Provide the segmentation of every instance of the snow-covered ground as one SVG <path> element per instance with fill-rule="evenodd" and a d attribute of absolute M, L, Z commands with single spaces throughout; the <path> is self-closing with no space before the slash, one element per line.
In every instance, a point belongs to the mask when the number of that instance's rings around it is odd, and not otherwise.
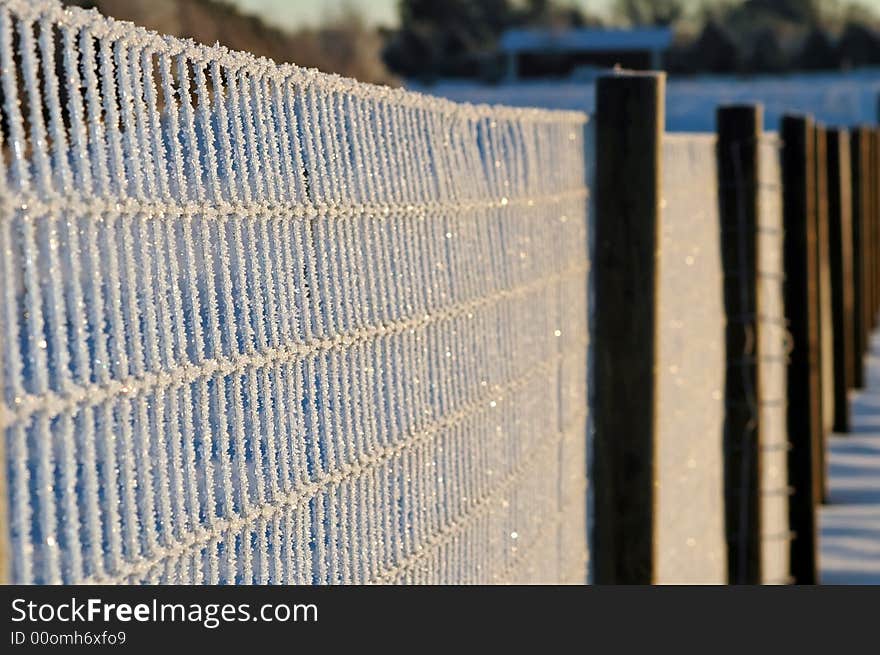
<path fill-rule="evenodd" d="M 715 111 L 720 104 L 762 103 L 765 110 L 765 130 L 777 131 L 782 114 L 789 113 L 810 113 L 819 121 L 831 125 L 847 126 L 876 122 L 880 89 L 880 69 L 864 69 L 844 72 L 791 74 L 791 75 L 670 77 L 667 86 L 666 126 L 669 131 L 714 131 Z M 580 110 L 592 115 L 595 105 L 593 82 L 566 80 L 541 80 L 491 86 L 461 81 L 443 81 L 431 86 L 407 85 L 422 91 L 459 101 Z"/>
<path fill-rule="evenodd" d="M 830 504 L 821 512 L 821 559 L 822 581 L 827 584 L 880 584 L 880 335 L 875 335 L 869 363 L 869 388 L 852 396 L 854 427 L 852 434 L 832 437 L 830 447 Z M 716 107 L 723 104 L 761 102 L 765 107 L 765 130 L 775 131 L 784 112 L 807 113 L 826 124 L 847 126 L 877 121 L 880 94 L 880 69 L 827 74 L 804 74 L 787 76 L 670 78 L 667 87 L 666 126 L 669 131 L 713 131 Z M 428 93 L 468 102 L 581 110 L 591 114 L 595 108 L 593 83 L 569 81 L 542 81 L 490 86 L 459 82 L 445 81 L 429 87 L 412 86 Z"/>
<path fill-rule="evenodd" d="M 823 584 L 880 584 L 880 334 L 875 333 L 868 362 L 868 383 L 865 390 L 855 393 L 852 398 L 853 429 L 851 434 L 832 437 L 830 444 L 830 503 L 821 512 L 821 577 Z"/>

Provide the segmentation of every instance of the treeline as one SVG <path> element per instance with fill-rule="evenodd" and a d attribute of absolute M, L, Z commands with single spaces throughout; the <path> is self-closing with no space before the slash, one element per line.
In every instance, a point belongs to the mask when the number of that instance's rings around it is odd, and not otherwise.
<path fill-rule="evenodd" d="M 600 18 L 576 6 L 565 4 L 558 0 L 444 0 L 399 0 L 399 28 L 385 31 L 386 44 L 383 54 L 385 62 L 392 71 L 407 78 L 418 78 L 428 82 L 435 78 L 452 77 L 493 79 L 502 76 L 504 68 L 497 51 L 498 40 L 506 30 L 518 27 L 541 27 L 564 28 L 603 25 Z"/>
<path fill-rule="evenodd" d="M 520 27 L 549 27 L 562 29 L 583 26 L 666 25 L 673 28 L 677 37 L 667 57 L 666 68 L 678 74 L 717 73 L 778 73 L 796 70 L 825 70 L 880 65 L 880 35 L 877 17 L 866 7 L 844 0 L 707 0 L 696 8 L 683 0 L 617 0 L 612 16 L 601 16 L 558 0 L 446 0 L 400 0 L 400 23 L 397 29 L 386 32 L 384 60 L 395 74 L 428 80 L 445 77 L 500 79 L 504 69 L 497 50 L 498 38 L 508 29 Z"/>
<path fill-rule="evenodd" d="M 261 18 L 241 11 L 232 0 L 62 0 L 65 4 L 96 9 L 105 15 L 132 22 L 163 34 L 193 39 L 199 43 L 210 44 L 217 42 L 231 49 L 250 52 L 258 56 L 264 56 L 280 63 L 291 63 L 375 83 L 394 83 L 395 79 L 389 72 L 381 57 L 384 42 L 382 34 L 367 24 L 356 11 L 341 11 L 319 27 L 287 31 L 271 25 Z"/>
<path fill-rule="evenodd" d="M 426 81 L 451 77 L 496 80 L 503 78 L 505 67 L 498 52 L 498 40 L 506 30 L 519 27 L 543 27 L 557 29 L 588 26 L 670 25 L 677 35 L 665 66 L 677 74 L 785 72 L 795 70 L 827 70 L 880 65 L 880 21 L 871 11 L 849 0 L 706 0 L 697 7 L 686 0 L 617 0 L 611 15 L 595 13 L 563 0 L 398 0 L 398 27 L 377 29 L 369 26 L 355 10 L 344 10 L 327 20 L 323 26 L 287 32 L 239 9 L 233 0 L 64 0 L 68 4 L 96 8 L 104 14 L 131 21 L 157 31 L 206 43 L 219 42 L 229 48 L 371 82 L 394 84 L 398 76 Z"/>
<path fill-rule="evenodd" d="M 837 3 L 827 0 L 747 0 L 743 2 L 704 6 L 697 16 L 684 16 L 672 24 L 677 34 L 675 44 L 668 54 L 667 68 L 673 72 L 687 74 L 710 72 L 715 73 L 782 73 L 792 71 L 836 70 L 880 65 L 880 34 L 876 17 L 868 10 L 856 4 Z"/>

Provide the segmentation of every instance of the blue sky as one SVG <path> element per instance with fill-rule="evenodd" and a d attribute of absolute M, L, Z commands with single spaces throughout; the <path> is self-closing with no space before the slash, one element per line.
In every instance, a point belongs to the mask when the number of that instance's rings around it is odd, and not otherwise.
<path fill-rule="evenodd" d="M 304 25 L 312 25 L 322 22 L 322 18 L 332 14 L 347 4 L 356 7 L 372 23 L 390 25 L 396 22 L 396 13 L 397 0 L 234 0 L 245 10 L 259 14 L 276 24 L 289 29 Z M 574 4 L 599 12 L 605 11 L 613 4 L 613 0 L 569 0 Z M 860 0 L 861 4 L 880 10 L 880 0 Z M 698 0 L 689 0 L 694 3 Z"/>

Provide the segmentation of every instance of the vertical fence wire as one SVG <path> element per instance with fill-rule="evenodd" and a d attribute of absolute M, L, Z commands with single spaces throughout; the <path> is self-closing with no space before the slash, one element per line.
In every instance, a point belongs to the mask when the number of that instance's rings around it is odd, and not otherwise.
<path fill-rule="evenodd" d="M 0 0 L 0 47 L 3 145 L 0 160 L 0 341 L 0 412 L 11 579 L 16 582 L 323 583 L 583 582 L 586 574 L 586 455 L 587 249 L 583 114 L 464 105 L 356 82 L 163 36 L 52 1 Z"/>
<path fill-rule="evenodd" d="M 789 581 L 788 549 L 791 536 L 788 521 L 787 431 L 786 370 L 791 343 L 784 311 L 783 294 L 784 281 L 782 207 L 779 153 L 779 139 L 773 134 L 759 134 L 754 142 L 733 141 L 720 156 L 728 158 L 731 179 L 725 183 L 733 191 L 728 230 L 730 235 L 728 321 L 732 327 L 742 325 L 743 337 L 729 338 L 728 345 L 737 344 L 728 355 L 728 365 L 733 367 L 727 380 L 741 399 L 727 411 L 742 414 L 742 435 L 729 434 L 727 452 L 736 466 L 728 470 L 728 528 L 730 532 L 731 582 L 780 584 Z M 755 157 L 755 173 L 746 173 L 745 151 Z"/>
<path fill-rule="evenodd" d="M 776 134 L 764 133 L 759 144 L 760 169 L 759 184 L 758 260 L 760 356 L 759 372 L 761 393 L 760 405 L 761 437 L 761 496 L 762 530 L 761 540 L 762 580 L 764 584 L 786 584 L 790 582 L 789 551 L 792 535 L 788 520 L 788 498 L 791 492 L 788 484 L 787 455 L 790 445 L 788 439 L 786 377 L 791 338 L 786 321 L 783 298 L 784 272 L 780 150 L 782 143 Z"/>

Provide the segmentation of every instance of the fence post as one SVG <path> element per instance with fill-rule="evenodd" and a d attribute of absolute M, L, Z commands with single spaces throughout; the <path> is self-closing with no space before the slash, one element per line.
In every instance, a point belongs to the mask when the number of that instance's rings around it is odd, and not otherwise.
<path fill-rule="evenodd" d="M 854 280 L 852 222 L 852 188 L 849 133 L 842 129 L 829 129 L 827 139 L 827 158 L 829 242 L 834 331 L 834 414 L 833 431 L 843 433 L 850 431 L 850 411 L 847 391 L 855 386 L 855 369 Z"/>
<path fill-rule="evenodd" d="M 783 199 L 783 221 L 785 233 L 784 258 L 786 276 L 785 303 L 793 342 L 788 369 L 788 425 L 791 447 L 788 464 L 790 481 L 793 491 L 789 505 L 790 524 L 794 534 L 791 546 L 791 565 L 794 582 L 801 584 L 814 584 L 817 578 L 816 547 L 815 461 L 821 431 L 819 357 L 819 316 L 815 206 L 815 144 L 813 119 L 801 116 L 784 116 L 780 132 L 784 143 L 782 161 Z"/>
<path fill-rule="evenodd" d="M 872 128 L 865 127 L 863 135 L 865 151 L 865 158 L 863 172 L 863 200 L 864 204 L 862 219 L 863 223 L 862 236 L 862 267 L 864 303 L 863 326 L 862 338 L 863 358 L 870 352 L 870 338 L 873 330 L 874 312 L 873 287 L 873 267 L 874 251 L 873 237 L 874 191 L 872 187 L 874 183 L 874 137 Z M 864 382 L 867 386 L 867 369 Z"/>
<path fill-rule="evenodd" d="M 878 263 L 877 253 L 878 247 L 878 229 L 877 224 L 878 202 L 878 191 L 877 187 L 878 173 L 878 132 L 874 129 L 869 129 L 868 134 L 869 152 L 867 184 L 868 202 L 866 238 L 867 249 L 866 260 L 868 268 L 868 282 L 869 298 L 867 322 L 867 330 L 865 335 L 865 344 L 866 352 L 870 352 L 871 335 L 876 326 L 878 303 L 878 283 L 877 279 Z"/>
<path fill-rule="evenodd" d="M 818 446 L 818 456 L 814 464 L 816 468 L 816 503 L 823 504 L 827 496 L 826 442 L 833 428 L 834 408 L 833 343 L 833 329 L 829 240 L 829 215 L 827 165 L 827 133 L 824 125 L 817 124 L 814 131 L 815 136 L 816 204 L 817 287 L 819 295 L 819 360 L 821 399 L 821 416 Z"/>
<path fill-rule="evenodd" d="M 866 198 L 865 203 L 865 246 L 865 285 L 867 296 L 865 323 L 865 331 L 863 335 L 866 354 L 870 349 L 870 336 L 874 327 L 874 239 L 874 229 L 875 197 L 873 188 L 875 167 L 875 136 L 872 128 L 866 128 L 867 158 L 865 171 Z"/>
<path fill-rule="evenodd" d="M 865 197 L 863 241 L 863 281 L 865 297 L 865 306 L 863 340 L 863 347 L 867 353 L 869 349 L 870 337 L 873 330 L 874 299 L 873 288 L 873 229 L 874 195 L 872 187 L 874 168 L 874 136 L 871 128 L 866 128 L 865 132 L 866 150 L 865 175 L 864 179 L 865 191 Z"/>
<path fill-rule="evenodd" d="M 880 130 L 875 128 L 871 130 L 871 173 L 868 184 L 871 197 L 870 213 L 871 239 L 869 250 L 869 261 L 871 269 L 871 286 L 873 294 L 870 317 L 871 332 L 866 335 L 866 350 L 870 354 L 871 346 L 871 334 L 877 326 L 878 312 L 880 308 L 880 255 L 880 203 Z"/>
<path fill-rule="evenodd" d="M 660 242 L 661 152 L 664 123 L 665 78 L 664 73 L 627 73 L 602 77 L 597 82 L 596 117 L 597 196 L 596 200 L 594 381 L 593 385 L 595 512 L 594 542 L 596 582 L 601 583 L 651 583 L 654 579 L 654 536 L 656 429 L 655 397 L 657 256 Z"/>
<path fill-rule="evenodd" d="M 760 451 L 758 277 L 759 145 L 763 122 L 761 106 L 729 106 L 718 109 L 717 122 L 722 264 L 724 276 L 724 301 L 727 320 L 724 442 L 725 512 L 728 555 L 728 581 L 734 584 L 761 584 Z"/>
<path fill-rule="evenodd" d="M 863 388 L 865 381 L 864 358 L 867 332 L 866 327 L 868 312 L 866 304 L 866 241 L 865 232 L 867 221 L 868 203 L 869 155 L 867 130 L 863 128 L 856 128 L 851 135 L 852 212 L 853 242 L 854 308 L 855 358 L 854 381 L 855 388 Z"/>

